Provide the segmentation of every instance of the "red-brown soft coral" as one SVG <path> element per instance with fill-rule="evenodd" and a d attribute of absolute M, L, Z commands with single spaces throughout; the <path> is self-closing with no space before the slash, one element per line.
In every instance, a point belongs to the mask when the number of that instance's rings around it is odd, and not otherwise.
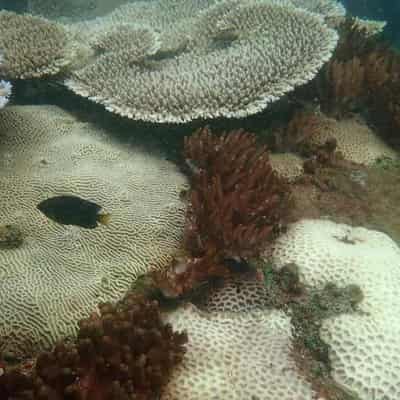
<path fill-rule="evenodd" d="M 171 326 L 162 322 L 158 303 L 129 293 L 122 301 L 114 305 L 108 303 L 100 305 L 100 314 L 94 314 L 87 319 L 81 321 L 77 342 L 73 344 L 58 344 L 52 352 L 40 354 L 33 372 L 29 377 L 18 371 L 8 371 L 0 377 L 0 392 L 2 400 L 21 399 L 40 400 L 145 400 L 156 399 L 164 385 L 168 380 L 173 367 L 182 360 L 185 349 L 184 345 L 187 341 L 186 334 L 174 333 Z"/>
<path fill-rule="evenodd" d="M 319 98 L 324 112 L 338 116 L 365 108 L 369 108 L 372 122 L 383 128 L 386 133 L 390 134 L 400 129 L 400 54 L 392 48 L 378 36 L 369 34 L 366 27 L 360 26 L 354 19 L 349 18 L 341 25 L 340 30 L 341 39 L 330 62 L 326 65 L 315 81 Z"/>
<path fill-rule="evenodd" d="M 208 128 L 197 130 L 192 136 L 185 138 L 184 149 L 185 158 L 192 172 L 192 189 L 190 193 L 190 204 L 187 216 L 185 236 L 185 248 L 189 256 L 188 260 L 180 260 L 171 270 L 155 278 L 158 284 L 163 284 L 164 290 L 166 281 L 173 282 L 171 290 L 180 293 L 211 277 L 224 277 L 230 274 L 230 269 L 224 261 L 228 259 L 238 260 L 258 255 L 261 250 L 274 235 L 287 209 L 288 192 L 286 186 L 277 176 L 270 165 L 267 149 L 257 144 L 256 135 L 239 130 L 217 136 L 212 134 Z"/>

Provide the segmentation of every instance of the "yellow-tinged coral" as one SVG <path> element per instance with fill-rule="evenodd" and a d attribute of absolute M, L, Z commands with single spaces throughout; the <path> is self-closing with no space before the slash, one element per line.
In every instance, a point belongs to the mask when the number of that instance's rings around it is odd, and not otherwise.
<path fill-rule="evenodd" d="M 292 182 L 303 174 L 303 164 L 304 160 L 296 154 L 292 153 L 270 153 L 269 157 L 272 168 L 280 177 Z"/>
<path fill-rule="evenodd" d="M 303 122 L 296 125 L 297 131 L 293 133 L 298 136 L 303 144 L 314 146 L 322 146 L 330 139 L 336 139 L 336 151 L 340 152 L 345 159 L 352 162 L 364 165 L 370 165 L 382 158 L 394 158 L 398 157 L 397 152 L 384 142 L 368 124 L 359 117 L 352 117 L 339 120 L 328 117 L 322 114 L 310 114 L 302 119 L 296 115 L 297 120 Z"/>

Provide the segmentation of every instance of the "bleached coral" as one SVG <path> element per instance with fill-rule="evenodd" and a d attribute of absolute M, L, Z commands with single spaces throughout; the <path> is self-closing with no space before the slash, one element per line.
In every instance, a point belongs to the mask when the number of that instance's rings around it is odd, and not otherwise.
<path fill-rule="evenodd" d="M 27 14 L 21 15 L 4 10 L 0 12 L 0 49 L 2 49 L 3 60 L 0 66 L 1 74 L 11 79 L 20 79 L 35 78 L 47 75 L 53 75 L 58 73 L 71 63 L 75 55 L 74 43 L 68 35 L 66 30 L 60 25 L 42 18 Z"/>
<path fill-rule="evenodd" d="M 273 252 L 273 260 L 278 268 L 288 263 L 295 263 L 299 268 L 301 279 L 304 283 L 314 288 L 321 288 L 328 283 L 333 283 L 340 287 L 353 284 L 361 288 L 364 298 L 359 305 L 359 312 L 351 314 L 343 314 L 323 321 L 320 333 L 323 340 L 331 346 L 329 355 L 333 369 L 333 379 L 356 393 L 364 400 L 374 400 L 378 399 L 397 400 L 400 396 L 400 247 L 384 233 L 363 228 L 334 223 L 328 220 L 304 220 L 290 226 L 288 232 L 279 238 Z"/>
<path fill-rule="evenodd" d="M 309 11 L 321 14 L 327 17 L 336 17 L 345 16 L 346 12 L 345 8 L 341 2 L 336 0 L 288 0 L 294 5 L 305 9 Z"/>
<path fill-rule="evenodd" d="M 4 107 L 8 102 L 11 95 L 12 85 L 11 83 L 3 80 L 0 80 L 0 109 Z"/>
<path fill-rule="evenodd" d="M 122 8 L 127 11 L 122 23 L 135 23 L 158 28 L 161 32 L 160 37 L 164 46 L 170 41 L 178 43 L 176 52 L 160 52 L 147 63 L 127 63 L 115 53 L 99 57 L 92 63 L 74 72 L 65 84 L 76 93 L 102 104 L 110 111 L 130 118 L 158 122 L 183 122 L 198 118 L 231 117 L 243 117 L 260 111 L 296 87 L 312 79 L 324 63 L 329 59 L 337 41 L 337 33 L 326 26 L 321 17 L 288 5 L 283 6 L 264 1 L 226 1 L 210 7 L 205 0 L 198 3 L 203 7 L 200 11 L 189 1 L 178 1 L 156 25 L 152 12 L 139 13 L 135 3 Z M 154 13 L 154 8 L 164 10 L 166 6 L 161 2 L 151 2 L 148 9 Z M 108 27 L 115 23 L 116 12 L 105 18 L 104 23 Z M 96 37 L 102 22 L 98 19 L 91 28 Z M 172 28 L 169 22 L 170 16 L 176 18 Z M 76 29 L 77 35 L 85 29 Z"/>
<path fill-rule="evenodd" d="M 11 106 L 1 110 L 0 127 L 0 220 L 2 224 L 11 224 L 23 232 L 23 242 L 18 248 L 0 250 L 0 351 L 19 356 L 46 348 L 65 335 L 73 335 L 77 328 L 76 322 L 94 310 L 100 301 L 118 301 L 139 274 L 166 266 L 180 244 L 185 217 L 185 205 L 179 198 L 180 191 L 187 188 L 186 180 L 173 164 L 136 146 L 118 142 L 110 133 L 89 123 L 80 122 L 67 112 L 52 106 Z M 111 214 L 110 224 L 92 229 L 84 229 L 69 225 L 60 225 L 45 217 L 36 207 L 42 200 L 61 194 L 73 194 L 95 202 Z"/>
<path fill-rule="evenodd" d="M 192 400 L 219 399 L 242 400 L 247 399 L 280 400 L 311 400 L 315 398 L 311 386 L 298 371 L 291 353 L 292 345 L 292 335 L 290 318 L 281 311 L 273 310 L 253 311 L 245 313 L 201 312 L 194 306 L 188 305 L 183 309 L 179 309 L 166 319 L 177 330 L 187 330 L 189 340 L 182 364 L 177 367 L 162 395 L 160 400 L 175 400 L 188 399 Z"/>

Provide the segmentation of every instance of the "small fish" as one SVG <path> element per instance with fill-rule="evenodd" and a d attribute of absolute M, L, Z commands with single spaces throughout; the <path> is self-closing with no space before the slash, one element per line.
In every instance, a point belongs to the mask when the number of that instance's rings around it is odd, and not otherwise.
<path fill-rule="evenodd" d="M 107 225 L 110 220 L 110 214 L 100 214 L 99 212 L 102 207 L 92 202 L 73 195 L 64 195 L 50 198 L 43 201 L 38 204 L 37 207 L 44 215 L 56 222 L 65 225 L 73 225 L 85 228 L 92 229 L 97 227 L 99 223 Z"/>

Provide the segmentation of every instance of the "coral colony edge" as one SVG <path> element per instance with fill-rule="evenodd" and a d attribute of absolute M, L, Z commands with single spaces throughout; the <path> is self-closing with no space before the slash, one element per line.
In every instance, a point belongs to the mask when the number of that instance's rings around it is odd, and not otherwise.
<path fill-rule="evenodd" d="M 354 1 L 320 0 L 28 0 L 12 6 L 0 1 L 0 400 L 400 400 L 400 54 L 389 38 L 397 38 L 392 22 L 373 19 L 379 0 L 364 1 L 366 20 L 349 12 L 360 8 Z"/>

